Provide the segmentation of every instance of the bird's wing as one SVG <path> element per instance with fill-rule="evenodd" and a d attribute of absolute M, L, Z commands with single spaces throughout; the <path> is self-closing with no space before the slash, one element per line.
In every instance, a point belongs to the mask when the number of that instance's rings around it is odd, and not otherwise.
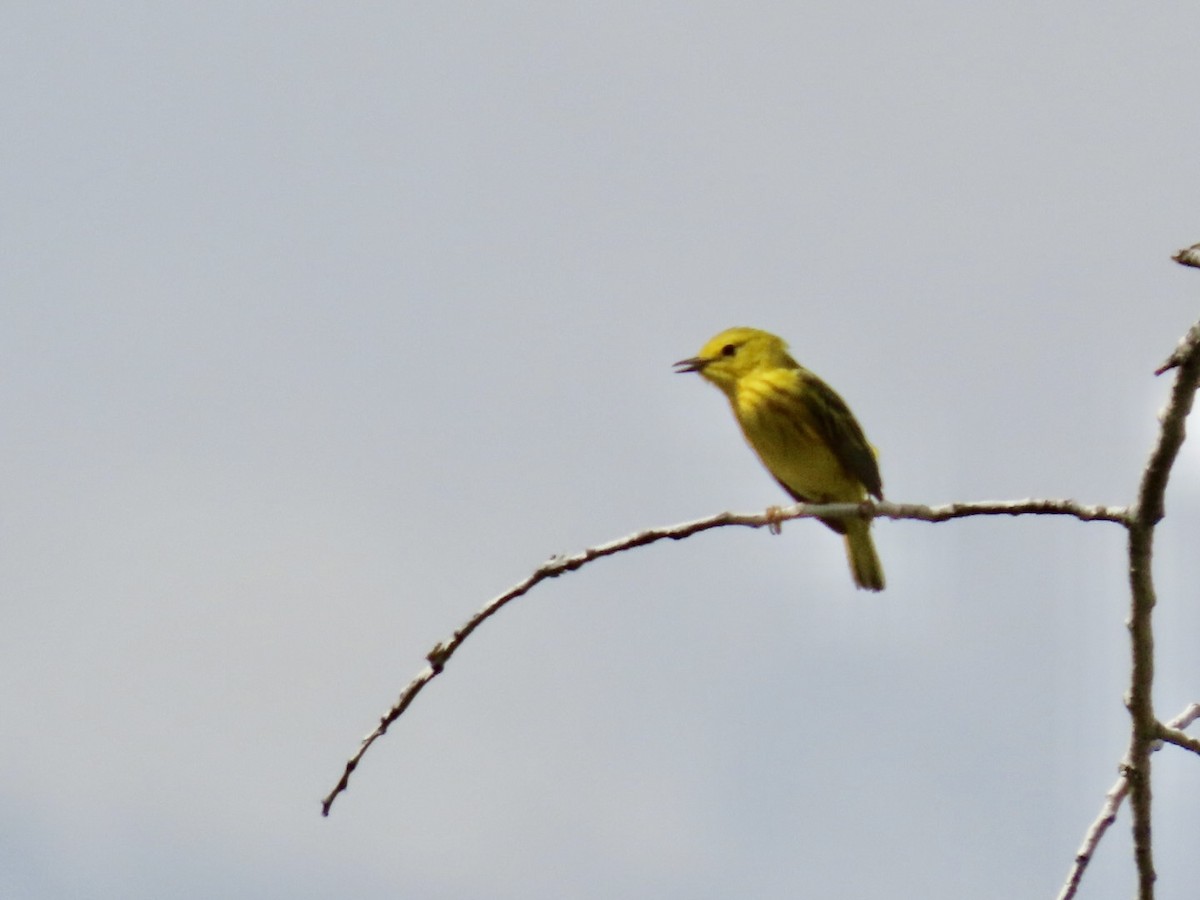
<path fill-rule="evenodd" d="M 861 482 L 871 496 L 882 499 L 882 482 L 875 454 L 858 423 L 849 408 L 839 395 L 821 379 L 806 370 L 802 373 L 808 389 L 801 392 L 812 421 L 827 445 L 831 448 L 847 473 Z"/>

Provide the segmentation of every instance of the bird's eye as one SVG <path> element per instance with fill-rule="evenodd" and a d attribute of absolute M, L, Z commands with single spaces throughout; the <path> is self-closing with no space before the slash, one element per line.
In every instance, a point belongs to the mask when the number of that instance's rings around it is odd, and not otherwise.
<path fill-rule="evenodd" d="M 733 344 L 725 344 L 721 351 L 721 354 L 726 357 L 730 357 L 736 354 L 737 347 Z"/>

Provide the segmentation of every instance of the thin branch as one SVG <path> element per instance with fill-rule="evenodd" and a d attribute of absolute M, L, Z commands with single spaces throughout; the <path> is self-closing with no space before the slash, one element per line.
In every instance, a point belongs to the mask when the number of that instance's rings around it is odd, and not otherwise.
<path fill-rule="evenodd" d="M 1187 728 L 1200 718 L 1200 703 L 1192 703 L 1180 714 L 1171 720 L 1165 723 L 1168 728 L 1181 730 Z"/>
<path fill-rule="evenodd" d="M 1190 247 L 1177 251 L 1171 258 L 1182 265 L 1200 268 L 1200 244 L 1195 244 Z"/>
<path fill-rule="evenodd" d="M 1152 571 L 1154 529 L 1165 513 L 1165 493 L 1170 473 L 1185 438 L 1185 426 L 1200 379 L 1200 323 L 1196 323 L 1160 370 L 1177 369 L 1168 406 L 1162 414 L 1158 439 L 1145 468 L 1135 504 L 1130 511 L 1128 526 L 1129 573 L 1131 590 L 1129 627 L 1132 664 L 1127 706 L 1131 717 L 1131 736 L 1125 765 L 1129 786 L 1135 861 L 1137 865 L 1140 900 L 1153 900 L 1155 879 L 1151 835 L 1151 807 L 1150 754 L 1160 726 L 1153 710 L 1154 646 L 1152 615 L 1156 600 Z"/>
<path fill-rule="evenodd" d="M 1167 407 L 1160 415 L 1161 426 L 1158 439 L 1145 468 L 1136 503 L 1132 510 L 1134 524 L 1140 523 L 1151 528 L 1165 515 L 1164 496 L 1171 469 L 1186 436 L 1186 420 L 1191 411 L 1196 390 L 1200 382 L 1200 322 L 1196 322 L 1168 360 L 1174 362 L 1159 369 L 1160 373 L 1175 368 L 1179 368 Z"/>
<path fill-rule="evenodd" d="M 1084 873 L 1092 858 L 1100 841 L 1110 826 L 1114 823 L 1120 806 L 1128 792 L 1129 783 L 1125 774 L 1125 763 L 1121 767 L 1122 774 L 1105 796 L 1105 801 L 1097 818 L 1086 832 L 1082 845 L 1076 854 L 1074 862 L 1057 900 L 1072 900 L 1075 896 Z"/>
<path fill-rule="evenodd" d="M 801 518 L 841 518 L 857 516 L 939 522 L 971 516 L 990 515 L 1050 515 L 1069 516 L 1085 521 L 1106 521 L 1128 525 L 1129 511 L 1123 507 L 1087 506 L 1068 500 L 1029 499 L 1018 501 L 987 501 L 976 503 L 955 503 L 934 507 L 911 504 L 878 503 L 798 504 L 757 514 L 727 512 L 673 526 L 649 529 L 566 556 L 554 556 L 526 578 L 490 601 L 463 624 L 450 638 L 435 645 L 426 656 L 429 665 L 414 677 L 349 759 L 336 786 L 322 802 L 322 815 L 327 816 L 335 799 L 348 787 L 350 777 L 369 748 L 406 711 L 420 691 L 442 671 L 447 661 L 476 628 L 507 604 L 525 594 L 542 581 L 576 570 L 595 560 L 666 539 L 680 540 L 710 529 L 731 526 L 777 529 L 782 521 Z"/>
<path fill-rule="evenodd" d="M 1181 339 L 1173 351 L 1155 371 L 1155 375 L 1161 375 L 1170 370 L 1176 368 L 1195 351 L 1196 346 L 1200 341 L 1200 322 L 1196 322 Z"/>
<path fill-rule="evenodd" d="M 1100 841 L 1115 820 L 1120 806 L 1128 793 L 1129 783 L 1125 773 L 1125 763 L 1122 763 L 1120 777 L 1108 792 L 1100 813 L 1087 831 L 1081 846 L 1077 852 L 1071 870 L 1056 900 L 1073 900 L 1085 871 L 1093 857 Z M 1187 727 L 1200 717 L 1200 703 L 1193 703 L 1171 721 L 1162 726 L 1164 730 L 1180 734 L 1179 730 Z M 1159 750 L 1159 744 L 1151 749 Z M 1192 738 L 1182 735 L 1190 742 Z"/>
<path fill-rule="evenodd" d="M 1160 375 L 1169 370 L 1178 366 L 1195 351 L 1195 347 L 1200 341 L 1200 320 L 1187 332 L 1173 351 L 1154 373 Z M 1200 244 L 1195 244 L 1174 254 L 1171 258 L 1182 265 L 1200 268 Z"/>
<path fill-rule="evenodd" d="M 875 516 L 880 518 L 917 520 L 931 522 L 940 522 L 963 517 L 986 515 L 1058 515 L 1074 517 L 1083 521 L 1108 521 L 1127 526 L 1129 519 L 1129 509 L 1122 506 L 1084 505 L 1072 500 L 1028 499 L 1015 501 L 984 501 L 968 503 L 954 503 L 933 507 L 883 502 L 873 504 Z"/>
<path fill-rule="evenodd" d="M 1192 737 L 1181 731 L 1166 725 L 1162 725 L 1158 730 L 1158 735 L 1161 740 L 1191 751 L 1196 754 L 1200 754 L 1200 740 Z"/>

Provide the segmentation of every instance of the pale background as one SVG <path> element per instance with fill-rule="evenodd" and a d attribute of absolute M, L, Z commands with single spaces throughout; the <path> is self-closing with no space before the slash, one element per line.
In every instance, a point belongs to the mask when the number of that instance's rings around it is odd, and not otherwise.
<path fill-rule="evenodd" d="M 742 444 L 720 395 L 669 365 L 734 323 L 773 329 L 849 400 L 879 450 L 888 498 L 916 502 L 1049 496 L 1116 504 L 1130 501 L 1169 385 L 1150 373 L 1200 312 L 1200 273 L 1173 265 L 1169 253 L 1200 238 L 1195 4 L 1003 3 L 8 3 L 0 17 L 2 137 L 0 588 L 0 895 L 17 898 L 1052 897 L 1115 775 L 1127 734 L 1123 534 L 1117 526 L 1030 518 L 877 525 L 890 588 L 879 597 L 853 591 L 838 539 L 814 523 L 789 523 L 782 537 L 729 529 L 633 552 L 544 585 L 483 627 L 369 756 L 327 820 L 318 811 L 347 757 L 441 637 L 551 554 L 727 509 L 756 511 L 785 499 Z M 1195 536 L 1200 525 L 1200 464 L 1185 445 L 1159 541 L 1159 710 L 1166 718 L 1200 695 Z M 1195 897 L 1200 761 L 1171 748 L 1156 756 L 1156 831 L 1162 897 Z M 1084 885 L 1086 899 L 1132 895 L 1127 815 L 1123 814 Z"/>

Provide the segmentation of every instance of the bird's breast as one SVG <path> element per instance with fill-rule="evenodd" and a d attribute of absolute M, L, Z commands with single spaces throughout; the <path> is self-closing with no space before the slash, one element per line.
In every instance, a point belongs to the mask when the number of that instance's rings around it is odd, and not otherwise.
<path fill-rule="evenodd" d="M 811 411 L 810 400 L 804 393 L 805 385 L 795 372 L 784 370 L 742 380 L 732 400 L 735 414 L 747 440 L 771 474 L 794 494 L 816 502 L 861 499 L 864 494 L 860 486 L 849 477 L 834 452 L 823 438 Z"/>

